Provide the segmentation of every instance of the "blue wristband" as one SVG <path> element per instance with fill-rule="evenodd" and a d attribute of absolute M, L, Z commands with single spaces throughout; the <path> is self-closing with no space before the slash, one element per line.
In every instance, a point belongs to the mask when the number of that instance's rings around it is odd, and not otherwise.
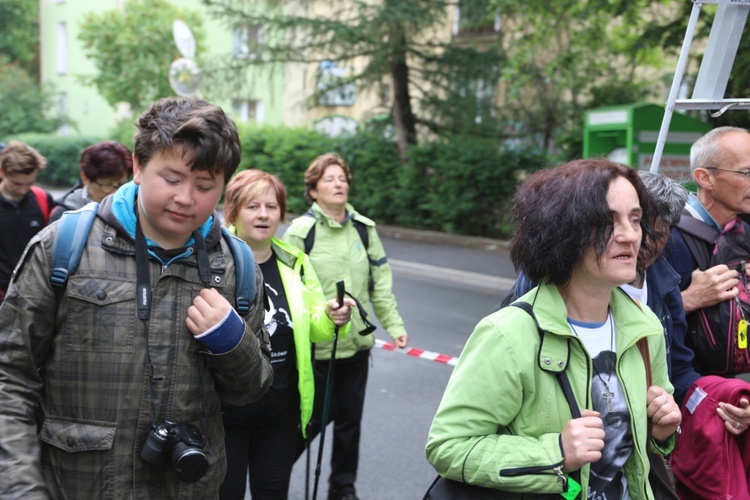
<path fill-rule="evenodd" d="M 239 344 L 244 333 L 244 322 L 234 309 L 230 309 L 222 321 L 202 334 L 195 337 L 201 344 L 215 354 L 223 354 L 230 351 Z"/>

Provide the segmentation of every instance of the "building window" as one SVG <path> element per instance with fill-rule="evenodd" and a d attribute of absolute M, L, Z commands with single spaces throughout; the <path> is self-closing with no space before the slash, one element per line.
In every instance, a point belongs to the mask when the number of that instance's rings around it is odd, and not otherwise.
<path fill-rule="evenodd" d="M 68 60 L 67 37 L 67 30 L 66 23 L 62 22 L 57 24 L 56 37 L 57 73 L 60 75 L 66 75 L 68 72 Z"/>
<path fill-rule="evenodd" d="M 66 92 L 59 92 L 57 98 L 58 116 L 64 120 L 64 124 L 59 127 L 57 131 L 58 135 L 66 136 L 70 134 L 70 126 L 66 123 L 69 112 L 69 105 L 68 96 Z"/>
<path fill-rule="evenodd" d="M 236 57 L 247 58 L 253 58 L 257 56 L 258 47 L 262 42 L 262 30 L 260 26 L 254 25 L 236 25 L 233 31 L 232 38 L 232 55 Z"/>
<path fill-rule="evenodd" d="M 340 66 L 334 61 L 322 61 L 319 65 L 319 69 L 317 77 L 317 88 L 320 96 L 318 100 L 319 105 L 324 106 L 354 106 L 356 99 L 356 84 L 352 81 L 353 75 L 353 68 Z"/>
<path fill-rule="evenodd" d="M 259 100 L 237 99 L 232 99 L 232 110 L 235 117 L 242 122 L 253 121 L 259 124 L 264 123 L 264 106 L 263 101 Z"/>
<path fill-rule="evenodd" d="M 493 14 L 491 8 L 486 0 L 461 0 L 456 4 L 453 28 L 453 35 L 457 37 L 469 37 L 493 35 L 500 31 L 500 14 Z"/>

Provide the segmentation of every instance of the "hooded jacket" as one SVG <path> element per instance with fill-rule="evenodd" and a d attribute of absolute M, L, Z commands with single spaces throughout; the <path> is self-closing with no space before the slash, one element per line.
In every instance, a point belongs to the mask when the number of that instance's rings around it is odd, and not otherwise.
<path fill-rule="evenodd" d="M 221 404 L 243 405 L 259 398 L 272 382 L 268 334 L 263 326 L 263 296 L 259 292 L 244 319 L 244 332 L 238 345 L 220 356 L 207 351 L 190 333 L 185 322 L 188 308 L 202 288 L 192 244 L 166 265 L 150 258 L 148 263 L 152 292 L 150 320 L 139 320 L 136 310 L 136 274 L 135 245 L 128 229 L 115 214 L 118 209 L 133 217 L 133 199 L 122 199 L 123 189 L 101 202 L 76 274 L 71 276 L 59 306 L 49 282 L 51 251 L 58 225 L 50 225 L 32 240 L 12 281 L 7 299 L 0 311 L 0 497 L 109 499 L 215 498 L 226 471 Z M 146 464 L 139 455 L 153 422 L 165 421 L 198 425 L 204 440 L 203 450 L 209 462 L 208 473 L 195 483 L 180 482 L 171 466 Z M 207 248 L 211 285 L 234 304 L 235 278 L 233 255 L 220 234 L 219 218 L 215 215 L 201 228 Z M 256 290 L 263 290 L 262 275 L 256 265 Z"/>
<path fill-rule="evenodd" d="M 480 321 L 468 341 L 453 372 L 431 427 L 426 448 L 427 459 L 441 476 L 475 485 L 502 490 L 506 499 L 538 498 L 542 494 L 555 495 L 548 498 L 560 498 L 565 482 L 554 469 L 562 466 L 564 459 L 560 432 L 572 417 L 568 404 L 553 372 L 566 370 L 579 408 L 592 408 L 591 379 L 594 373 L 592 360 L 578 338 L 570 332 L 564 303 L 555 285 L 543 284 L 521 297 L 520 301 L 531 303 L 540 326 L 545 332 L 543 344 L 532 317 L 518 307 L 505 307 Z M 630 494 L 633 499 L 654 499 L 648 480 L 649 462 L 646 452 L 647 446 L 662 453 L 670 452 L 675 437 L 660 446 L 653 440 L 647 444 L 647 382 L 643 359 L 636 344 L 640 338 L 647 337 L 652 361 L 653 383 L 673 392 L 667 373 L 663 328 L 658 319 L 648 308 L 642 308 L 617 287 L 612 293 L 610 305 L 616 328 L 616 373 L 625 395 L 631 417 L 630 422 L 634 448 L 624 467 Z M 581 468 L 581 482 L 584 493 L 588 488 L 589 464 Z"/>
<path fill-rule="evenodd" d="M 373 221 L 359 214 L 350 204 L 346 204 L 347 218 L 343 223 L 336 222 L 323 212 L 316 202 L 311 207 L 314 217 L 297 217 L 283 235 L 284 241 L 304 251 L 304 240 L 312 225 L 316 225 L 315 243 L 310 253 L 310 258 L 321 281 L 325 295 L 329 300 L 336 297 L 335 283 L 343 279 L 347 291 L 357 298 L 367 312 L 373 309 L 381 324 L 392 338 L 396 339 L 406 334 L 404 323 L 397 309 L 397 303 L 392 291 L 392 273 Z M 350 358 L 360 351 L 370 350 L 374 344 L 374 337 L 372 333 L 363 336 L 359 334 L 365 327 L 358 313 L 352 313 L 352 334 L 338 341 L 336 359 Z M 350 219 L 355 219 L 367 226 L 370 248 L 364 249 L 362 239 Z M 316 344 L 315 359 L 330 359 L 332 347 L 330 342 Z M 369 290 L 370 269 L 375 287 Z"/>

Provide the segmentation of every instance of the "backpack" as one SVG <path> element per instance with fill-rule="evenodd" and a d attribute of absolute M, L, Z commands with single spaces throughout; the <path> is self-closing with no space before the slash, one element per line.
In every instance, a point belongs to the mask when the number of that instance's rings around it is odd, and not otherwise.
<path fill-rule="evenodd" d="M 362 222 L 356 219 L 352 218 L 352 222 L 361 240 L 368 255 L 368 260 L 370 265 L 368 286 L 368 290 L 372 292 L 374 288 L 374 280 L 371 265 L 380 265 L 369 258 L 369 236 L 367 226 Z M 309 255 L 314 245 L 316 224 L 313 224 L 310 228 L 304 240 L 304 252 Z M 303 215 L 311 217 L 317 220 L 316 216 L 312 210 L 309 210 Z"/>
<path fill-rule="evenodd" d="M 727 300 L 687 315 L 687 330 L 684 343 L 693 350 L 699 373 L 727 376 L 750 372 L 750 353 L 748 348 L 747 327 L 750 316 L 750 294 L 745 270 L 747 262 L 750 258 L 750 235 L 745 233 L 746 227 L 739 217 L 725 226 L 721 232 L 684 212 L 677 226 L 685 240 L 690 251 L 702 271 L 722 263 L 739 272 L 739 294 L 735 299 Z"/>
<path fill-rule="evenodd" d="M 36 198 L 38 205 L 39 206 L 44 218 L 44 226 L 48 225 L 51 212 L 51 208 L 49 204 L 48 196 L 47 192 L 43 189 L 37 186 L 32 185 L 30 188 Z"/>
<path fill-rule="evenodd" d="M 51 285 L 55 291 L 58 305 L 63 296 L 69 276 L 75 273 L 80 262 L 81 256 L 97 213 L 98 203 L 92 202 L 80 209 L 66 212 L 61 216 L 51 254 L 52 269 L 49 279 Z M 246 314 L 255 298 L 256 290 L 255 262 L 249 247 L 241 240 L 222 227 L 222 236 L 228 244 L 234 257 L 236 276 L 236 285 L 235 308 L 240 315 Z"/>

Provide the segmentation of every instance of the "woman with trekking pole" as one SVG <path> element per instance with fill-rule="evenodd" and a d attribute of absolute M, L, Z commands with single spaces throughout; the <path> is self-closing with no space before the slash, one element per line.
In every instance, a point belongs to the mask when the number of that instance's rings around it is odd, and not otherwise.
<path fill-rule="evenodd" d="M 349 188 L 352 177 L 348 164 L 338 155 L 329 153 L 315 159 L 305 173 L 305 197 L 313 204 L 306 214 L 295 219 L 282 238 L 308 254 L 321 280 L 326 297 L 333 298 L 336 293 L 336 282 L 344 281 L 348 292 L 359 301 L 358 314 L 352 315 L 352 330 L 347 337 L 339 339 L 336 354 L 332 358 L 332 342 L 315 345 L 316 405 L 308 435 L 308 441 L 320 432 L 323 401 L 329 365 L 334 362 L 329 413 L 334 424 L 328 500 L 357 500 L 355 485 L 359 459 L 359 444 L 370 351 L 374 345 L 373 326 L 368 324 L 365 314 L 372 309 L 380 322 L 398 347 L 403 348 L 408 344 L 408 336 L 392 291 L 392 273 L 373 221 L 358 213 L 348 201 Z M 300 454 L 305 447 L 303 443 L 297 448 Z"/>
<path fill-rule="evenodd" d="M 351 299 L 326 301 L 316 274 L 306 253 L 274 237 L 286 211 L 286 189 L 276 176 L 257 170 L 246 170 L 237 174 L 227 185 L 225 197 L 225 224 L 249 245 L 264 277 L 268 306 L 265 316 L 265 325 L 271 337 L 271 356 L 274 373 L 273 385 L 259 401 L 243 407 L 224 407 L 227 457 L 227 473 L 220 491 L 220 499 L 244 499 L 248 473 L 252 499 L 274 500 L 287 498 L 299 429 L 305 431 L 312 414 L 315 388 L 311 359 L 310 342 L 331 341 L 335 332 L 342 336 L 348 332 L 351 309 L 356 303 Z"/>

